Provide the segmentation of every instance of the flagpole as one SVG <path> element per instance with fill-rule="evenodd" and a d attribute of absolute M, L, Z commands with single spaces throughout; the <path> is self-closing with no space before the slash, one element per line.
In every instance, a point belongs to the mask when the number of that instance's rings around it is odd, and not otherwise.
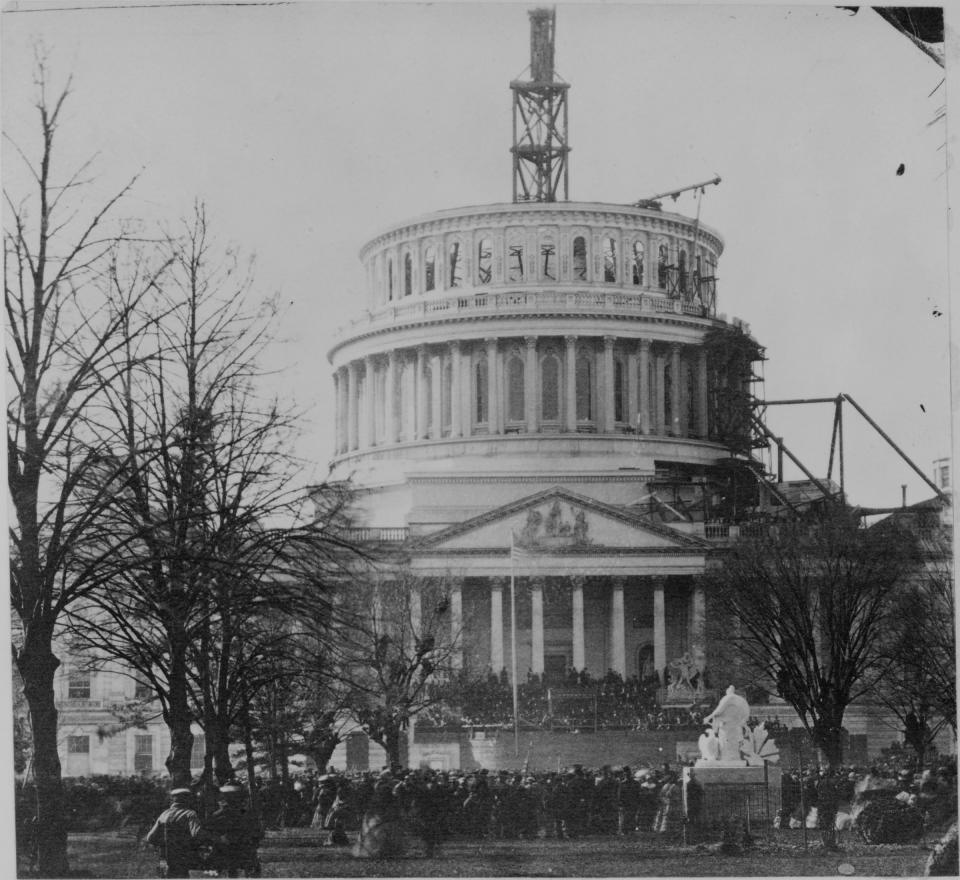
<path fill-rule="evenodd" d="M 518 706 L 517 657 L 516 621 L 515 574 L 516 563 L 514 549 L 514 535 L 511 531 L 511 644 L 513 713 L 515 741 L 515 757 L 519 757 L 519 729 Z"/>

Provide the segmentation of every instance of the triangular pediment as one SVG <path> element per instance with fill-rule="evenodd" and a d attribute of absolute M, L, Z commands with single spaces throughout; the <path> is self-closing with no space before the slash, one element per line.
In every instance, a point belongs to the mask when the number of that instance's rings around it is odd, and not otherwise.
<path fill-rule="evenodd" d="M 647 521 L 637 515 L 578 494 L 561 487 L 554 487 L 489 511 L 423 538 L 416 543 L 414 552 L 471 551 L 505 549 L 515 546 L 520 552 L 555 555 L 624 550 L 633 551 L 702 552 L 709 546 L 705 541 L 679 532 L 664 525 Z"/>

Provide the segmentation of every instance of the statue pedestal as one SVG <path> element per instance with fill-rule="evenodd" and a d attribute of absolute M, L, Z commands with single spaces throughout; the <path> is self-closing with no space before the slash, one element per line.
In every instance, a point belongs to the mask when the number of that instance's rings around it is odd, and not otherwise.
<path fill-rule="evenodd" d="M 780 808 L 781 770 L 774 765 L 756 766 L 747 766 L 745 761 L 709 761 L 701 760 L 693 767 L 683 768 L 684 809 L 686 814 L 686 791 L 691 772 L 703 789 L 703 806 L 699 824 L 709 826 L 712 822 L 740 817 L 748 827 L 770 824 Z"/>

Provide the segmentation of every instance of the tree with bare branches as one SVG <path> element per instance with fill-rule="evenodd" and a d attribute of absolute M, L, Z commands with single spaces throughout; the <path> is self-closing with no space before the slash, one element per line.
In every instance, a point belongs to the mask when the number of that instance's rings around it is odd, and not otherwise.
<path fill-rule="evenodd" d="M 846 508 L 833 505 L 807 517 L 774 525 L 767 537 L 742 540 L 731 548 L 708 578 L 712 643 L 727 645 L 740 661 L 742 675 L 791 703 L 828 764 L 835 768 L 842 760 L 842 732 L 845 709 L 856 699 L 871 696 L 883 669 L 883 638 L 889 627 L 897 592 L 918 561 L 916 543 L 908 531 L 892 527 L 882 533 L 863 527 L 856 515 Z"/>
<path fill-rule="evenodd" d="M 132 180 L 92 209 L 86 202 L 90 162 L 64 177 L 55 162 L 62 113 L 70 93 L 70 84 L 52 95 L 46 61 L 39 60 L 36 78 L 40 141 L 36 160 L 18 144 L 11 145 L 27 174 L 5 174 L 4 287 L 7 328 L 7 435 L 8 485 L 11 506 L 10 547 L 11 601 L 20 632 L 13 651 L 29 707 L 33 741 L 32 768 L 37 791 L 38 869 L 42 876 L 64 876 L 68 870 L 60 763 L 57 751 L 57 712 L 54 701 L 54 676 L 60 662 L 53 649 L 58 622 L 72 605 L 99 586 L 95 564 L 77 565 L 77 549 L 91 541 L 109 493 L 80 491 L 93 469 L 103 467 L 104 455 L 90 424 L 91 408 L 117 380 L 116 356 L 129 339 L 136 339 L 147 329 L 137 310 L 166 268 L 162 260 L 152 262 L 140 255 L 113 220 L 119 204 L 134 185 Z M 98 544 L 102 556 L 110 555 L 117 539 L 101 534 Z M 28 180 L 24 193 L 11 190 L 19 178 Z"/>

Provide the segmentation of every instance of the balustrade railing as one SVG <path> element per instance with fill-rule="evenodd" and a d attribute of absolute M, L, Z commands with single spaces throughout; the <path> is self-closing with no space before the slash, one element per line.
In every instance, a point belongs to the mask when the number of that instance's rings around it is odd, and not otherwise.
<path fill-rule="evenodd" d="M 390 527 L 384 528 L 366 527 L 346 529 L 345 537 L 349 540 L 360 543 L 402 543 L 408 538 L 408 529 L 404 527 Z"/>

